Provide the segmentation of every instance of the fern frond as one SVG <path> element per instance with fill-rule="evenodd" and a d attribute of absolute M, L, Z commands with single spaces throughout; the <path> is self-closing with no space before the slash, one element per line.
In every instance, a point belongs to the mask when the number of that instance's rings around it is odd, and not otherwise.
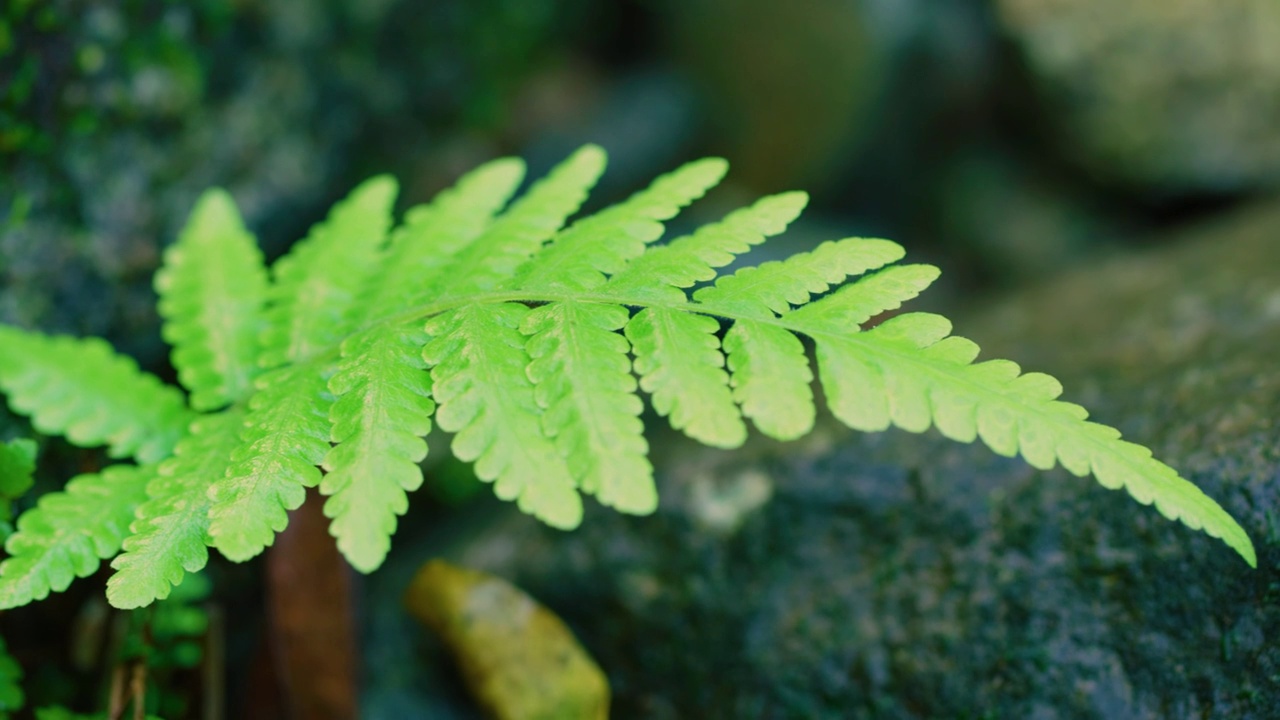
<path fill-rule="evenodd" d="M 675 239 L 669 244 L 652 248 L 630 262 L 619 272 L 611 276 L 603 291 L 633 298 L 665 302 L 679 302 L 685 300 L 685 294 L 679 290 L 716 278 L 715 268 L 727 265 L 738 255 L 782 232 L 796 218 L 807 203 L 809 197 L 803 192 L 789 192 L 760 199 L 750 207 L 735 210 L 720 221 L 703 226 L 690 235 Z"/>
<path fill-rule="evenodd" d="M 1033 466 L 1045 470 L 1058 463 L 1078 477 L 1092 473 L 1107 489 L 1125 488 L 1140 504 L 1155 504 L 1160 514 L 1223 540 L 1256 568 L 1256 554 L 1246 534 L 1224 510 L 1169 467 L 1154 459 L 1146 448 L 1120 440 L 1120 433 L 1113 428 L 1086 421 L 1087 412 L 1078 405 L 1055 400 L 1063 390 L 1056 380 L 1039 372 L 1020 375 L 1020 367 L 1010 361 L 996 360 L 972 364 L 979 348 L 966 338 L 948 337 L 951 323 L 938 315 L 915 313 L 900 316 L 864 333 L 838 335 L 810 330 L 816 341 L 820 376 L 833 413 L 852 428 L 869 431 L 882 430 L 893 425 L 919 433 L 934 424 L 945 437 L 966 442 L 979 438 L 994 451 L 1005 456 L 1020 454 Z"/>
<path fill-rule="evenodd" d="M 576 222 L 555 237 L 553 241 L 518 271 L 509 286 L 534 291 L 562 290 L 581 291 L 602 285 L 606 279 L 604 274 L 619 272 L 631 259 L 643 254 L 646 245 L 663 236 L 663 223 L 717 184 L 727 170 L 727 163 L 719 159 L 706 159 L 690 163 L 655 180 L 648 188 L 636 193 L 626 201 Z"/>
<path fill-rule="evenodd" d="M 525 350 L 525 337 L 517 329 L 530 310 L 520 304 L 504 303 L 491 305 L 471 304 L 443 314 L 428 322 L 426 330 L 433 337 L 423 351 L 424 360 L 432 367 L 433 395 L 439 406 L 435 418 L 442 429 L 455 434 L 451 445 L 454 456 L 463 461 L 474 461 L 477 478 L 494 482 L 495 495 L 503 499 L 515 499 L 521 509 L 558 528 L 576 527 L 582 516 L 581 500 L 559 450 L 543 432 L 541 410 L 534 397 L 534 387 L 524 371 L 531 360 Z"/>
<path fill-rule="evenodd" d="M 225 191 L 211 189 L 201 196 L 177 242 L 164 254 L 164 265 L 155 277 L 155 287 L 160 297 L 158 310 L 165 319 L 162 329 L 163 338 L 173 346 L 172 359 L 180 380 L 190 393 L 190 404 L 196 410 L 207 411 L 244 398 L 252 390 L 251 383 L 257 372 L 258 334 L 261 330 L 261 311 L 267 285 L 266 271 L 254 237 L 246 231 L 233 201 Z"/>
<path fill-rule="evenodd" d="M 669 416 L 672 427 L 708 445 L 728 448 L 740 446 L 746 440 L 746 427 L 730 392 L 728 376 L 724 369 L 725 359 L 716 336 L 720 324 L 712 318 L 660 307 L 652 307 L 638 312 L 625 327 L 626 337 L 630 340 L 635 356 L 635 370 L 640 376 L 640 387 L 650 394 L 654 409 L 662 416 Z"/>
<path fill-rule="evenodd" d="M 136 508 L 146 497 L 146 486 L 156 473 L 156 466 L 113 465 L 96 474 L 80 475 L 68 482 L 64 490 L 43 495 L 35 507 L 22 514 L 18 519 L 17 530 L 4 545 L 9 557 L 0 564 L 0 609 L 17 607 L 66 589 L 75 577 L 86 577 L 96 571 L 103 559 L 110 558 L 118 552 Z"/>
<path fill-rule="evenodd" d="M 114 607 L 124 609 L 144 606 L 168 596 L 172 588 L 182 582 L 185 574 L 200 571 L 208 561 L 209 485 L 215 479 L 223 477 L 238 439 L 245 413 L 242 408 L 232 408 L 217 414 L 203 416 L 192 423 L 190 433 L 178 443 L 172 457 L 160 464 L 156 476 L 146 487 L 147 499 L 136 510 L 130 536 L 123 540 L 123 553 L 114 559 L 112 566 L 116 571 L 107 583 L 107 598 Z"/>
<path fill-rule="evenodd" d="M 408 500 L 406 493 L 417 489 L 424 480 L 418 464 L 428 452 L 422 437 L 429 433 L 434 404 L 430 396 L 431 382 L 420 352 L 428 337 L 416 328 L 394 325 L 389 332 L 372 332 L 352 337 L 343 344 L 343 358 L 327 387 L 337 398 L 330 410 L 333 447 L 323 459 L 326 474 L 319 487 L 329 497 L 323 510 L 333 521 L 330 532 L 337 538 L 338 547 L 356 569 L 368 573 L 380 565 L 390 547 L 390 538 L 396 527 L 396 517 L 407 512 Z"/>
<path fill-rule="evenodd" d="M 597 496 L 600 502 L 624 512 L 639 514 L 650 513 L 657 507 L 657 495 L 640 417 L 643 406 L 636 394 L 626 340 L 616 332 L 629 321 L 625 307 L 571 302 L 557 302 L 533 310 L 522 320 L 521 331 L 531 336 L 526 347 L 531 358 L 526 373 L 536 386 L 535 397 L 542 411 L 542 433 L 553 439 L 579 489 Z"/>
<path fill-rule="evenodd" d="M 865 330 L 864 325 L 920 294 L 939 274 L 931 265 L 896 265 L 904 250 L 888 240 L 850 238 L 717 278 L 716 270 L 788 225 L 806 203 L 802 192 L 771 196 L 667 244 L 656 244 L 668 219 L 719 181 L 723 161 L 697 161 L 668 174 L 620 204 L 565 226 L 603 170 L 604 152 L 588 145 L 503 210 L 524 173 L 519 160 L 498 160 L 468 175 L 430 204 L 411 210 L 403 227 L 388 234 L 395 184 L 381 177 L 361 185 L 274 267 L 265 289 L 257 253 L 224 194 L 206 195 L 157 280 L 177 365 L 198 409 L 224 411 L 195 417 L 176 390 L 167 389 L 99 342 L 47 337 L 0 325 L 0 387 L 40 428 L 147 462 L 78 479 L 22 517 L 0 573 L 0 603 L 18 604 L 60 588 L 116 552 L 140 502 L 108 593 L 114 605 L 131 608 L 164 597 L 187 574 L 205 565 L 210 542 L 233 561 L 249 559 L 271 544 L 310 486 L 320 485 L 339 547 L 357 569 L 368 572 L 383 562 L 409 493 L 424 481 L 419 467 L 432 419 L 453 436 L 450 447 L 503 497 L 556 528 L 572 528 L 582 520 L 582 493 L 625 512 L 650 513 L 657 503 L 637 388 L 674 427 L 707 444 L 731 448 L 746 442 L 748 419 L 766 436 L 796 439 L 814 427 L 816 406 L 805 340 L 813 341 L 825 402 L 839 420 L 858 430 L 938 430 L 952 440 L 980 440 L 1002 455 L 1020 454 L 1037 469 L 1059 465 L 1156 506 L 1160 513 L 1223 539 L 1253 565 L 1257 556 L 1242 528 L 1197 488 L 1073 404 L 1060 402 L 1058 381 L 1003 360 L 974 363 L 979 349 L 936 316 L 910 313 Z"/>
<path fill-rule="evenodd" d="M 261 337 L 262 347 L 258 365 L 266 369 L 304 360 L 337 343 L 351 330 L 357 316 L 354 302 L 376 262 L 391 222 L 391 210 L 397 189 L 395 181 L 385 175 L 367 180 L 335 206 L 325 221 L 313 228 L 310 234 L 272 266 L 273 282 L 268 291 L 266 318 L 267 326 Z"/>
<path fill-rule="evenodd" d="M 258 391 L 252 396 L 240 435 L 240 444 L 230 453 L 230 463 L 224 476 L 209 486 L 209 531 L 215 547 L 230 560 L 241 561 L 254 557 L 273 542 L 275 533 L 284 529 L 288 522 L 287 511 L 298 508 L 305 499 L 305 488 L 317 485 L 320 479 L 320 464 L 329 448 L 330 426 L 328 415 L 332 402 L 324 377 L 313 363 L 280 367 L 266 373 L 257 380 Z"/>
<path fill-rule="evenodd" d="M 17 413 L 30 416 L 34 427 L 42 433 L 66 436 L 69 441 L 84 448 L 106 444 L 110 457 L 134 457 L 145 464 L 166 458 L 192 418 L 181 393 L 140 370 L 132 359 L 116 353 L 106 342 L 96 338 L 79 339 L 62 336 L 47 336 L 0 324 L 0 389 L 8 395 L 10 407 Z"/>

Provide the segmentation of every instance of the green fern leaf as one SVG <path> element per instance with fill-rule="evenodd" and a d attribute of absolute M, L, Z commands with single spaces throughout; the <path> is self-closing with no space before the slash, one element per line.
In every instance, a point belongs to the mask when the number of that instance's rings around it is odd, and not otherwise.
<path fill-rule="evenodd" d="M 624 512 L 642 514 L 654 511 L 658 502 L 640 416 L 643 406 L 636 394 L 626 340 L 616 332 L 627 323 L 628 313 L 623 307 L 559 301 L 533 310 L 524 318 L 520 330 L 531 336 L 527 348 L 531 358 L 526 373 L 536 386 L 535 396 L 542 411 L 542 434 L 554 440 L 577 486 L 606 504 Z"/>
<path fill-rule="evenodd" d="M 155 476 L 156 466 L 114 465 L 97 474 L 79 476 L 69 481 L 64 490 L 43 495 L 36 506 L 19 516 L 16 532 L 6 541 L 5 548 L 10 556 L 0 564 L 0 609 L 17 607 L 66 589 L 75 577 L 86 577 L 96 571 L 102 559 L 110 558 L 118 552 L 138 504 L 145 500 L 147 483 Z"/>
<path fill-rule="evenodd" d="M 314 364 L 307 363 L 270 370 L 257 380 L 258 390 L 251 398 L 238 445 L 230 454 L 230 463 L 223 478 L 218 479 L 208 488 L 210 527 L 213 545 L 229 559 L 240 562 L 254 557 L 273 542 L 275 533 L 284 529 L 288 522 L 287 511 L 298 508 L 305 499 L 305 488 L 317 485 L 320 480 L 319 466 L 329 448 L 330 426 L 328 415 L 332 402 L 324 377 Z"/>
<path fill-rule="evenodd" d="M 687 297 L 679 290 L 716 278 L 715 268 L 727 265 L 738 255 L 761 243 L 767 238 L 781 233 L 800 213 L 809 199 L 803 192 L 790 192 L 759 199 L 752 207 L 737 209 L 719 222 L 703 226 L 690 235 L 675 239 L 671 243 L 650 249 L 611 277 L 605 287 L 604 291 L 637 299 L 662 302 L 683 302 Z"/>
<path fill-rule="evenodd" d="M 339 342 L 359 319 L 353 305 L 375 265 L 391 221 L 391 208 L 396 192 L 396 183 L 388 177 L 380 176 L 364 182 L 334 208 L 328 217 L 271 268 L 274 280 L 268 292 L 267 327 L 263 334 L 259 365 L 266 368 L 302 361 Z"/>
<path fill-rule="evenodd" d="M 182 582 L 185 573 L 196 573 L 206 565 L 208 557 L 206 546 L 210 543 L 208 487 L 211 481 L 224 475 L 232 452 L 238 444 L 244 413 L 243 408 L 233 408 L 217 414 L 204 416 L 193 422 L 189 433 L 175 448 L 174 456 L 160 464 L 156 476 L 146 487 L 147 499 L 137 508 L 130 535 L 123 542 L 123 553 L 114 559 L 112 566 L 116 571 L 107 583 L 107 598 L 113 606 L 124 609 L 144 606 L 168 596 L 172 588 Z"/>
<path fill-rule="evenodd" d="M 555 237 L 549 245 L 517 272 L 510 286 L 533 291 L 582 291 L 605 284 L 605 273 L 617 273 L 631 259 L 643 254 L 646 245 L 660 238 L 664 231 L 663 221 L 675 216 L 682 208 L 703 195 L 723 177 L 728 165 L 720 159 L 706 159 L 691 163 L 657 179 L 646 189 L 637 193 L 626 201 L 578 221 Z"/>
<path fill-rule="evenodd" d="M 733 391 L 733 399 L 741 405 L 742 415 L 751 419 L 757 428 L 766 435 L 781 440 L 792 440 L 803 436 L 811 430 L 815 421 L 815 404 L 810 384 L 813 377 L 803 345 L 797 337 L 787 330 L 753 320 L 745 319 L 736 322 L 726 334 L 724 342 Z"/>
<path fill-rule="evenodd" d="M 825 292 L 833 285 L 845 279 L 894 262 L 904 255 L 903 249 L 895 243 L 874 239 L 850 238 L 845 240 L 824 242 L 811 252 L 797 254 L 783 261 L 770 261 L 759 266 L 743 268 L 732 275 L 720 278 L 714 286 L 701 289 L 694 294 L 694 300 L 713 312 L 760 319 L 772 319 L 776 313 L 786 313 L 792 306 L 806 303 L 811 295 Z"/>
<path fill-rule="evenodd" d="M 564 227 L 604 168 L 604 152 L 588 145 L 503 210 L 523 176 L 523 163 L 500 159 L 468 175 L 430 204 L 410 210 L 404 226 L 388 234 L 395 184 L 379 177 L 359 187 L 273 268 L 265 288 L 257 253 L 224 194 L 205 196 L 157 281 L 179 370 L 199 410 L 232 407 L 193 422 L 180 397 L 98 342 L 51 338 L 0 326 L 0 387 L 41 429 L 153 463 L 177 452 L 157 470 L 118 467 L 74 482 L 23 517 L 10 543 L 16 555 L 0 566 L 0 601 L 20 603 L 62 587 L 116 551 L 137 503 L 141 502 L 108 590 L 112 603 L 131 608 L 164 597 L 185 575 L 205 565 L 210 542 L 232 560 L 246 560 L 270 545 L 310 486 L 320 486 L 340 549 L 357 569 L 368 572 L 382 563 L 410 493 L 424 481 L 419 467 L 432 419 L 453 436 L 450 447 L 503 497 L 556 528 L 580 523 L 583 493 L 625 512 L 650 513 L 657 504 L 637 389 L 672 426 L 711 446 L 734 447 L 746 442 L 748 418 L 764 435 L 785 440 L 801 437 L 815 425 L 813 373 L 803 342 L 814 343 L 820 384 L 834 416 L 857 430 L 930 429 L 962 442 L 980 439 L 1000 455 L 1021 455 L 1036 468 L 1062 466 L 1155 505 L 1162 514 L 1223 539 L 1253 565 L 1257 557 L 1244 531 L 1203 493 L 1111 428 L 1091 423 L 1082 407 L 1059 401 L 1059 383 L 1007 361 L 973 362 L 979 349 L 935 315 L 907 314 L 866 330 L 862 326 L 920 294 L 938 275 L 931 265 L 896 265 L 904 250 L 889 241 L 852 238 L 720 277 L 715 270 L 786 227 L 807 201 L 802 192 L 773 196 L 663 245 L 663 223 L 714 185 L 725 171 L 722 160 L 699 161 L 669 173 L 618 205 Z"/>
<path fill-rule="evenodd" d="M 246 231 L 232 199 L 222 190 L 210 190 L 201 197 L 177 243 L 166 251 L 164 265 L 155 278 L 155 287 L 160 297 L 159 312 L 164 317 L 163 336 L 173 347 L 172 360 L 182 383 L 190 392 L 190 405 L 199 411 L 211 410 L 244 398 L 251 390 L 252 379 L 257 373 L 257 335 L 261 329 L 261 309 L 267 285 L 266 271 L 253 236 Z"/>
<path fill-rule="evenodd" d="M 97 338 L 76 339 L 62 336 L 52 337 L 0 325 L 0 388 L 8 395 L 10 407 L 19 414 L 30 415 L 35 428 L 43 433 L 65 435 L 73 444 L 88 447 L 106 444 L 111 458 L 133 457 L 147 464 L 167 457 L 192 418 L 180 393 L 149 374 L 142 373 L 132 359 L 115 353 L 107 343 Z"/>
<path fill-rule="evenodd" d="M 870 431 L 886 429 L 890 424 L 920 433 L 934 423 L 946 437 L 966 442 L 980 437 L 993 451 L 1006 456 L 1021 454 L 1032 466 L 1046 470 L 1058 462 L 1075 475 L 1093 474 L 1103 486 L 1113 490 L 1124 486 L 1139 503 L 1154 504 L 1162 515 L 1223 540 L 1256 568 L 1256 554 L 1246 534 L 1224 510 L 1169 467 L 1152 458 L 1149 449 L 1120 440 L 1120 433 L 1113 428 L 1086 421 L 1087 412 L 1077 405 L 1056 401 L 1062 387 L 1054 378 L 1038 373 L 1021 374 L 1016 363 L 1000 360 L 971 364 L 979 348 L 964 338 L 948 337 L 950 323 L 940 316 L 915 313 L 900 316 L 864 333 L 838 336 L 815 331 L 821 379 L 834 414 L 853 428 Z"/>
<path fill-rule="evenodd" d="M 939 276 L 938 268 L 928 265 L 895 265 L 882 270 L 844 287 L 827 297 L 800 307 L 786 316 L 788 324 L 794 327 L 820 328 L 832 332 L 855 332 L 861 324 L 882 313 L 899 308 L 903 303 L 917 296 Z"/>
<path fill-rule="evenodd" d="M 27 439 L 17 439 L 4 443 L 0 443 L 0 545 L 14 532 L 13 519 L 13 510 L 14 502 L 25 494 L 34 484 L 35 459 L 37 452 L 36 443 Z"/>
<path fill-rule="evenodd" d="M 495 214 L 510 198 L 524 176 L 524 162 L 513 158 L 505 158 L 485 164 L 461 178 L 454 187 L 441 193 L 430 204 L 413 208 L 406 215 L 404 224 L 391 235 L 388 248 L 380 263 L 380 270 L 371 280 L 364 305 L 369 308 L 367 318 L 373 321 L 385 320 L 438 298 L 455 270 L 453 262 L 490 227 Z"/>
<path fill-rule="evenodd" d="M 524 371 L 531 361 L 525 350 L 525 337 L 517 329 L 530 310 L 522 305 L 506 303 L 489 305 L 471 304 L 443 314 L 429 322 L 426 329 L 433 339 L 424 348 L 424 359 L 432 367 L 433 395 L 439 406 L 435 418 L 442 429 L 454 433 L 452 452 L 460 461 L 474 461 L 477 478 L 493 482 L 498 498 L 517 501 L 519 508 L 558 528 L 574 528 L 581 520 L 582 506 L 572 478 L 555 444 L 543 433 L 540 407 L 535 399 L 534 386 Z"/>
<path fill-rule="evenodd" d="M 479 293 L 490 291 L 511 278 L 514 272 L 541 248 L 580 206 L 604 169 L 605 157 L 601 148 L 589 145 L 581 149 L 550 172 L 504 213 L 478 238 L 463 249 L 449 269 L 441 297 L 464 299 Z"/>
<path fill-rule="evenodd" d="M 421 438 L 429 432 L 434 404 L 430 397 L 430 379 L 420 352 L 428 337 L 422 331 L 395 325 L 392 332 L 368 333 L 352 337 L 343 346 L 343 358 L 327 387 L 337 398 L 330 411 L 333 445 L 322 462 L 327 472 L 319 488 L 328 498 L 324 508 L 340 550 L 356 569 L 369 573 L 380 565 L 390 547 L 390 538 L 396 527 L 396 516 L 408 511 L 407 493 L 417 489 L 424 481 L 418 463 L 426 456 L 427 446 Z"/>
<path fill-rule="evenodd" d="M 729 378 L 724 369 L 725 359 L 716 336 L 720 324 L 712 318 L 660 307 L 652 307 L 638 312 L 625 327 L 626 337 L 630 340 L 635 356 L 635 370 L 640 376 L 640 387 L 652 395 L 653 408 L 662 416 L 668 416 L 673 427 L 708 445 L 728 448 L 740 446 L 746 440 L 746 428 L 729 389 Z"/>

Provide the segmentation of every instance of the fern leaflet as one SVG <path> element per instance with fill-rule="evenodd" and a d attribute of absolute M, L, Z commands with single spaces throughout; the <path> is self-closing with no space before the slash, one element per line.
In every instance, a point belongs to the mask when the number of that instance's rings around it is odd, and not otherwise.
<path fill-rule="evenodd" d="M 629 260 L 642 254 L 646 245 L 660 238 L 664 229 L 662 221 L 672 218 L 684 207 L 701 196 L 722 178 L 728 166 L 722 160 L 708 159 L 688 164 L 657 179 L 647 188 L 623 202 L 577 222 L 556 236 L 550 244 L 538 254 L 535 261 L 527 262 L 517 273 L 510 285 L 525 290 L 558 290 L 581 291 L 601 285 L 606 281 L 605 273 L 618 272 Z"/>
<path fill-rule="evenodd" d="M 199 200 L 177 243 L 167 250 L 163 267 L 156 276 L 155 285 L 160 298 L 158 309 L 166 321 L 163 326 L 164 338 L 173 346 L 172 359 L 183 385 L 190 391 L 190 404 L 196 410 L 207 411 L 244 398 L 252 391 L 251 382 L 257 373 L 258 333 L 261 329 L 260 313 L 268 281 L 254 237 L 245 230 L 233 201 L 223 190 L 209 190 Z"/>
<path fill-rule="evenodd" d="M 727 265 L 738 255 L 782 232 L 799 214 L 808 201 L 807 195 L 799 191 L 761 198 L 753 206 L 734 211 L 719 222 L 703 226 L 692 234 L 650 249 L 610 277 L 605 289 L 609 292 L 652 301 L 681 302 L 687 298 L 680 290 L 716 278 L 715 268 Z"/>
<path fill-rule="evenodd" d="M 1162 515 L 1222 539 L 1256 568 L 1256 556 L 1247 535 L 1223 509 L 1144 448 L 1121 440 L 1119 430 L 1087 421 L 1087 412 L 1077 405 L 1056 400 L 1063 388 L 1053 377 L 1040 373 L 1021 374 L 1016 363 L 1000 359 L 971 365 L 979 348 L 966 338 L 948 337 L 951 323 L 937 315 L 914 313 L 900 316 L 862 334 L 838 336 L 811 330 L 817 341 L 819 364 L 834 414 L 854 429 L 875 430 L 894 425 L 920 433 L 934 423 L 944 436 L 967 443 L 977 437 L 1001 456 L 1022 455 L 1034 468 L 1049 469 L 1057 462 L 1076 476 L 1091 474 L 1107 489 L 1125 488 L 1140 504 L 1154 504 Z"/>
<path fill-rule="evenodd" d="M 329 410 L 332 401 L 322 372 L 313 362 L 271 370 L 258 379 L 258 391 L 252 396 L 237 445 L 231 450 L 225 476 L 217 479 L 208 487 L 210 531 L 213 545 L 231 560 L 241 561 L 254 557 L 273 542 L 275 534 L 287 526 L 287 510 L 299 508 L 305 497 L 305 488 L 317 485 L 320 480 L 319 466 L 328 450 L 330 437 Z"/>
<path fill-rule="evenodd" d="M 729 378 L 724 369 L 725 359 L 716 336 L 720 326 L 714 318 L 665 307 L 650 307 L 638 313 L 625 327 L 625 332 L 632 345 L 635 356 L 635 370 L 640 376 L 640 387 L 651 394 L 653 407 L 661 416 L 669 417 L 673 427 L 708 445 L 727 448 L 737 447 L 746 440 L 747 430 L 729 389 Z"/>
<path fill-rule="evenodd" d="M 488 291 L 511 278 L 512 274 L 542 247 L 579 207 L 602 172 L 604 165 L 604 152 L 596 147 L 587 145 L 555 168 L 491 224 L 484 233 L 460 252 L 443 277 L 435 299 L 442 297 L 464 299 L 471 295 Z"/>
<path fill-rule="evenodd" d="M 851 238 L 846 240 L 825 242 L 810 252 L 796 254 L 783 261 L 771 261 L 755 267 L 748 267 L 717 280 L 714 286 L 701 289 L 694 294 L 694 300 L 716 313 L 728 317 L 747 317 L 772 319 L 776 313 L 787 313 L 792 306 L 805 304 L 812 294 L 821 294 L 844 279 L 888 264 L 901 258 L 905 253 L 900 246 L 885 240 Z"/>
<path fill-rule="evenodd" d="M 231 453 L 238 443 L 244 413 L 243 408 L 233 408 L 217 414 L 203 416 L 192 423 L 189 434 L 175 446 L 174 456 L 159 465 L 156 476 L 146 487 L 147 500 L 137 507 L 130 535 L 123 542 L 123 552 L 111 564 L 116 571 L 107 583 L 107 598 L 117 608 L 141 607 L 168 596 L 172 587 L 178 585 L 188 572 L 194 573 L 203 568 L 208 558 L 206 546 L 210 544 L 208 487 L 211 479 L 221 477 L 227 469 Z"/>
<path fill-rule="evenodd" d="M 725 335 L 724 343 L 734 400 L 741 406 L 742 414 L 751 420 L 763 434 L 781 440 L 791 440 L 804 436 L 812 429 L 815 419 L 815 406 L 811 386 L 813 377 L 803 345 L 795 335 L 782 328 L 750 319 L 741 319 Z"/>
<path fill-rule="evenodd" d="M 326 473 L 319 490 L 329 497 L 324 512 L 334 520 L 331 529 L 341 551 L 358 570 L 369 572 L 380 565 L 389 548 L 397 517 L 409 507 L 406 493 L 418 489 L 423 479 L 418 464 L 428 452 L 423 437 L 429 432 L 434 404 L 430 396 L 430 380 L 420 354 L 427 337 L 422 331 L 402 326 L 390 326 L 399 332 L 356 335 L 343 344 L 343 358 L 327 387 L 337 398 L 330 410 L 333 445 L 322 462 Z"/>
<path fill-rule="evenodd" d="M 325 222 L 314 227 L 309 235 L 272 267 L 273 281 L 268 291 L 265 329 L 258 364 L 265 369 L 301 361 L 341 340 L 349 330 L 351 322 L 357 314 L 354 301 L 376 261 L 391 221 L 391 206 L 396 194 L 396 183 L 388 177 L 378 177 L 365 182 L 334 207 Z"/>
<path fill-rule="evenodd" d="M 516 500 L 520 508 L 553 526 L 572 529 L 581 521 L 582 505 L 566 465 L 552 441 L 543 433 L 540 408 L 534 397 L 534 387 L 524 371 L 529 362 L 524 337 L 517 328 L 530 310 L 521 304 L 470 304 L 429 322 L 426 330 L 433 338 L 422 352 L 427 363 L 432 366 L 433 394 L 438 404 L 437 421 L 442 429 L 456 434 L 451 444 L 454 455 L 463 461 L 475 461 L 476 476 L 493 483 L 498 498 Z"/>
<path fill-rule="evenodd" d="M 0 609 L 16 607 L 66 589 L 75 577 L 86 577 L 96 571 L 102 560 L 114 556 L 119 550 L 138 504 L 145 499 L 146 486 L 155 474 L 155 466 L 113 465 L 96 474 L 78 476 L 68 482 L 64 490 L 44 495 L 35 507 L 20 516 L 16 531 L 4 545 L 9 557 L 0 564 Z"/>
<path fill-rule="evenodd" d="M 394 317 L 406 309 L 422 305 L 438 297 L 449 273 L 455 271 L 453 263 L 463 250 L 478 239 L 491 224 L 494 216 L 509 199 L 524 176 L 524 164 L 516 159 L 506 158 L 487 163 L 461 178 L 454 187 L 443 192 L 430 204 L 413 208 L 407 212 L 404 224 L 391 235 L 387 247 L 378 260 L 379 269 L 367 285 L 362 303 L 367 309 L 367 320 L 378 321 Z"/>
<path fill-rule="evenodd" d="M 97 338 L 78 339 L 61 336 L 46 336 L 0 325 L 0 389 L 8 395 L 10 407 L 17 413 L 31 416 L 33 425 L 42 433 L 63 435 L 74 444 L 87 447 L 106 444 L 111 458 L 134 457 L 144 463 L 157 461 L 168 455 L 192 418 L 180 393 L 151 376 L 141 373 L 133 360 L 117 354 L 107 343 Z"/>
<path fill-rule="evenodd" d="M 521 330 L 529 336 L 527 374 L 535 386 L 535 397 L 542 412 L 542 434 L 554 440 L 578 488 L 623 512 L 648 513 L 657 507 L 657 497 L 640 415 L 643 406 L 636 394 L 626 340 L 615 332 L 627 322 L 628 313 L 623 307 L 564 301 L 533 309 L 522 322 Z"/>

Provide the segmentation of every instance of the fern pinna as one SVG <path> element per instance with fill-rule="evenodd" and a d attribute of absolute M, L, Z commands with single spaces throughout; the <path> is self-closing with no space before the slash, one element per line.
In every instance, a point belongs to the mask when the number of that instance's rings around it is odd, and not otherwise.
<path fill-rule="evenodd" d="M 824 243 L 812 251 L 719 276 L 716 269 L 786 228 L 807 202 L 802 192 L 766 197 L 684 237 L 660 244 L 665 222 L 720 181 L 727 164 L 710 158 L 671 171 L 624 202 L 567 224 L 604 168 L 604 152 L 588 145 L 510 203 L 524 173 L 521 161 L 506 158 L 482 166 L 393 227 L 394 182 L 382 176 L 362 184 L 268 272 L 226 192 L 205 193 L 156 278 L 164 329 L 186 398 L 94 339 L 78 340 L 0 326 L 0 384 L 15 411 L 30 415 L 36 428 L 137 461 L 73 480 L 21 516 L 0 570 L 0 606 L 13 607 L 61 589 L 114 556 L 107 598 L 119 608 L 149 604 L 206 563 L 208 545 L 239 562 L 263 552 L 310 486 L 319 486 L 338 546 L 355 568 L 368 573 L 382 563 L 409 493 L 419 487 L 431 418 L 452 437 L 452 451 L 506 499 L 552 526 L 569 529 L 581 522 L 583 494 L 626 513 L 652 513 L 658 501 L 644 437 L 638 388 L 675 428 L 704 443 L 731 449 L 747 440 L 747 419 L 764 435 L 788 441 L 806 434 L 814 425 L 813 375 L 802 337 L 814 345 L 821 389 L 834 416 L 863 431 L 936 429 L 955 441 L 981 440 L 1000 455 L 1020 455 L 1038 469 L 1060 465 L 1155 506 L 1163 515 L 1220 538 L 1255 565 L 1254 547 L 1237 523 L 1201 491 L 1110 427 L 1088 422 L 1084 408 L 1059 400 L 1059 382 L 1001 359 L 974 363 L 979 349 L 936 314 L 906 313 L 864 330 L 866 321 L 915 297 L 939 275 L 931 265 L 897 264 L 903 248 L 886 240 L 853 238 Z"/>

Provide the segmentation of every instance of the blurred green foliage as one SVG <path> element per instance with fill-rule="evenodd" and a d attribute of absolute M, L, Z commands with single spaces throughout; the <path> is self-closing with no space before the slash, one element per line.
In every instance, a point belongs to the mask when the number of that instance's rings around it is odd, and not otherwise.
<path fill-rule="evenodd" d="M 25 696 L 21 687 L 23 672 L 21 667 L 9 653 L 4 641 L 0 638 L 0 720 L 7 720 L 12 712 L 19 710 L 25 702 Z"/>
<path fill-rule="evenodd" d="M 25 439 L 17 439 L 4 443 L 0 443 L 0 543 L 4 542 L 13 531 L 13 502 L 32 488 L 35 466 L 36 446 L 33 440 Z"/>
<path fill-rule="evenodd" d="M 0 155 L 10 156 L 19 153 L 49 154 L 67 137 L 92 134 L 103 122 L 136 120 L 145 117 L 175 118 L 203 98 L 206 60 L 200 44 L 194 41 L 214 38 L 226 30 L 231 16 L 231 5 L 221 0 L 176 3 L 171 0 L 126 0 L 115 7 L 74 0 L 12 0 L 0 14 L 0 76 L 7 81 L 0 84 Z"/>
<path fill-rule="evenodd" d="M 202 573 L 192 573 L 174 589 L 169 597 L 148 607 L 131 611 L 129 625 L 120 655 L 122 662 L 145 662 L 150 680 L 147 686 L 147 708 L 164 717 L 188 717 L 189 699 L 175 678 L 176 673 L 197 668 L 203 659 L 203 638 L 209 628 L 209 616 L 203 604 L 208 598 L 212 589 L 210 580 Z"/>

